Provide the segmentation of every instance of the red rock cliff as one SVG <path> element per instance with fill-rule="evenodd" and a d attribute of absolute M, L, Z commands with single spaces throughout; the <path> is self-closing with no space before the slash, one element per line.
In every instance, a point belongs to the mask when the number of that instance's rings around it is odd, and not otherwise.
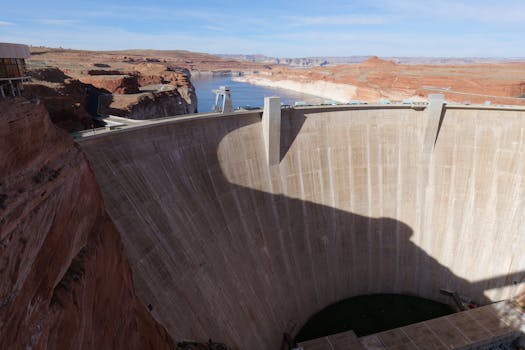
<path fill-rule="evenodd" d="M 119 235 L 104 209 L 100 192 L 91 170 L 84 156 L 66 134 L 58 130 L 51 122 L 43 106 L 17 99 L 0 103 L 0 281 L 0 349 L 174 349 L 173 342 L 162 327 L 154 320 L 144 305 L 139 302 L 134 292 L 130 268 L 124 253 Z"/>

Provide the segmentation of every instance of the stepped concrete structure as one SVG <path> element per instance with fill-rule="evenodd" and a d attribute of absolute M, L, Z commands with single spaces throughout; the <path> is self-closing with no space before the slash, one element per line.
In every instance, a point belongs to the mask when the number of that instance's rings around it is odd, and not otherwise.
<path fill-rule="evenodd" d="M 271 120 L 263 127 L 263 111 L 187 116 L 137 124 L 77 140 L 89 159 L 102 190 L 107 210 L 120 232 L 133 269 L 136 288 L 141 299 L 175 339 L 224 342 L 234 349 L 277 349 L 281 344 L 283 331 L 294 335 L 310 316 L 330 304 L 354 296 L 373 293 L 404 293 L 450 303 L 450 298 L 440 293 L 440 289 L 451 290 L 482 305 L 512 298 L 522 291 L 525 278 L 525 233 L 525 110 L 517 108 L 445 105 L 438 96 L 427 106 L 336 106 L 282 109 L 280 124 Z M 267 133 L 274 129 L 279 124 L 279 148 Z"/>
<path fill-rule="evenodd" d="M 514 349 L 513 343 L 522 335 L 520 326 L 523 322 L 523 312 L 508 302 L 501 302 L 476 308 L 451 315 L 433 319 L 359 338 L 351 331 L 336 334 L 304 342 L 299 344 L 300 349 L 307 350 L 417 350 L 475 349 L 491 350 Z"/>

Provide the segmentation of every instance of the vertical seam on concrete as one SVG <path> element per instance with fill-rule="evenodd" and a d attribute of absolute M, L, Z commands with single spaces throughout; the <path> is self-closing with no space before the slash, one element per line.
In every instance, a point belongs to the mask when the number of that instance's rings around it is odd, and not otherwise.
<path fill-rule="evenodd" d="M 445 244 L 442 245 L 445 247 L 449 247 L 453 245 L 449 242 L 453 238 L 454 232 L 453 228 L 456 216 L 455 204 L 456 200 L 455 190 L 456 178 L 457 168 L 456 170 L 457 148 L 457 134 L 454 129 L 454 140 L 452 152 L 452 158 L 450 168 L 450 173 L 449 177 L 450 181 L 449 189 L 448 190 L 450 195 L 447 204 L 448 207 L 446 221 L 446 228 L 444 234 L 444 238 Z M 456 249 L 446 249 L 444 253 L 444 262 L 445 266 L 451 266 L 455 250 Z"/>
<path fill-rule="evenodd" d="M 473 342 L 475 342 L 471 339 L 465 334 L 461 331 L 461 329 L 454 324 L 448 319 L 450 318 L 444 318 L 444 321 L 447 322 L 461 334 L 467 341 Z"/>
<path fill-rule="evenodd" d="M 423 324 L 438 340 L 441 344 L 447 348 L 450 348 L 450 346 L 443 341 L 439 336 L 427 323 L 428 322 L 423 322 Z"/>
<path fill-rule="evenodd" d="M 397 199 L 396 208 L 396 217 L 401 219 L 401 210 L 403 194 L 402 181 L 402 167 L 401 165 L 403 160 L 401 152 L 402 146 L 400 145 L 402 137 L 399 136 L 400 131 L 398 131 L 397 136 L 396 144 L 398 149 L 397 156 L 397 182 L 397 191 L 396 195 Z M 395 250 L 396 248 L 395 257 L 395 268 L 394 291 L 398 292 L 399 288 L 399 270 L 400 258 L 399 254 L 400 250 L 400 222 L 398 219 L 396 222 L 395 240 L 396 240 Z M 398 120 L 398 125 L 400 124 Z"/>
<path fill-rule="evenodd" d="M 330 211 L 332 232 L 329 233 L 332 239 L 330 240 L 327 248 L 328 256 L 328 260 L 327 262 L 330 267 L 328 272 L 333 282 L 332 294 L 333 300 L 337 300 L 337 297 L 339 289 L 338 286 L 340 282 L 339 279 L 333 279 L 333 270 L 335 269 L 337 274 L 338 270 L 338 259 L 337 254 L 333 251 L 336 244 L 338 240 L 337 227 L 335 226 L 337 222 L 335 215 L 336 202 L 334 186 L 332 163 L 332 147 L 328 147 L 327 157 L 328 165 L 329 184 L 330 198 L 330 202 L 331 206 Z"/>
<path fill-rule="evenodd" d="M 367 273 L 367 278 L 369 287 L 373 288 L 372 283 L 373 279 L 371 267 L 373 266 L 372 259 L 372 234 L 371 229 L 372 205 L 372 196 L 371 173 L 372 173 L 370 157 L 370 136 L 370 127 L 368 124 L 366 128 L 367 136 L 367 145 L 366 149 L 367 163 L 367 218 L 367 256 L 368 260 Z"/>
<path fill-rule="evenodd" d="M 481 328 L 485 331 L 492 336 L 493 335 L 492 332 L 481 323 L 469 313 L 467 313 L 469 312 L 465 313 L 466 317 L 470 318 L 473 322 L 477 324 Z"/>
<path fill-rule="evenodd" d="M 417 350 L 418 348 L 417 344 L 412 340 L 412 339 L 404 330 L 403 328 L 399 328 L 402 333 L 405 334 L 405 335 L 410 341 L 414 346 Z"/>
<path fill-rule="evenodd" d="M 383 217 L 384 212 L 383 209 L 384 205 L 383 200 L 383 170 L 382 159 L 384 151 L 381 134 L 379 127 L 378 126 L 377 133 L 378 139 L 382 140 L 376 144 L 378 145 L 377 149 L 377 184 L 378 192 L 379 212 L 380 210 L 379 217 Z M 383 232 L 382 221 L 379 222 L 380 227 L 376 228 L 378 243 L 377 241 L 378 250 L 382 253 L 384 244 L 383 239 Z M 378 272 L 379 276 L 382 276 L 381 280 L 384 281 L 383 273 L 382 254 L 377 257 L 380 261 L 378 265 Z M 381 287 L 381 283 L 379 283 L 380 289 L 384 289 Z"/>
<path fill-rule="evenodd" d="M 513 204 L 511 209 L 513 209 L 508 212 L 512 212 L 513 217 L 516 217 L 516 213 L 523 202 L 520 198 L 522 197 L 523 188 L 522 181 L 518 181 L 522 179 L 521 175 L 518 180 L 516 177 L 518 176 L 514 175 L 513 181 L 519 182 L 515 187 L 518 189 L 512 192 L 513 200 L 510 202 Z M 519 252 L 512 251 L 511 260 L 508 267 L 507 272 L 510 272 L 513 264 L 514 258 L 517 254 L 522 254 L 518 251 Z M 520 133 L 520 139 L 519 143 L 518 150 L 522 150 L 523 144 L 524 134 L 524 130 L 525 129 L 521 128 Z M 523 162 L 517 162 L 517 169 L 514 174 L 521 174 L 523 170 Z M 516 230 L 512 237 L 515 242 L 520 234 L 520 230 Z M 512 294 L 516 294 L 519 284 L 511 287 L 515 290 Z M 513 249 L 517 249 L 521 245 L 515 244 Z M 510 225 L 506 226 L 507 231 L 511 231 Z"/>
<path fill-rule="evenodd" d="M 335 349 L 331 341 L 330 342 L 330 337 L 326 336 L 328 337 L 325 337 L 325 338 L 330 346 L 331 349 Z"/>
<path fill-rule="evenodd" d="M 349 172 L 349 184 L 350 192 L 349 209 L 350 211 L 354 210 L 355 203 L 354 187 L 355 186 L 354 179 L 354 166 L 352 158 L 353 154 L 352 150 L 351 141 L 348 150 Z M 356 275 L 355 267 L 356 266 L 356 256 L 355 252 L 356 244 L 356 239 L 355 235 L 356 233 L 354 227 L 354 221 L 353 218 L 350 224 L 350 231 L 352 250 L 351 249 L 352 255 L 352 267 L 348 269 L 352 275 L 350 280 L 350 284 L 351 284 L 353 289 L 352 293 L 356 292 L 355 291 L 354 283 L 351 283 L 355 279 Z"/>

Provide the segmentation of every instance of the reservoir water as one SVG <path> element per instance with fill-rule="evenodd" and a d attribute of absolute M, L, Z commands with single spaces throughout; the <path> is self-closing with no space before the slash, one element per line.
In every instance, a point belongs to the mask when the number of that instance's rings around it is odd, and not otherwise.
<path fill-rule="evenodd" d="M 297 101 L 303 101 L 309 104 L 319 104 L 324 102 L 324 98 L 284 89 L 265 87 L 258 86 L 232 80 L 232 76 L 223 76 L 201 75 L 196 74 L 191 76 L 191 80 L 196 90 L 198 101 L 198 112 L 207 112 L 211 111 L 215 102 L 215 94 L 211 91 L 222 86 L 230 86 L 234 108 L 243 106 L 258 107 L 263 107 L 264 96 L 281 96 L 281 103 L 293 105 Z"/>

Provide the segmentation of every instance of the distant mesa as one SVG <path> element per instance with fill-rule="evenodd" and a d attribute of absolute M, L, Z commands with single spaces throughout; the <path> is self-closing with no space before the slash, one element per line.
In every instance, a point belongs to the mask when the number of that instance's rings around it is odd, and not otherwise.
<path fill-rule="evenodd" d="M 397 64 L 393 62 L 394 61 L 380 59 L 378 56 L 372 56 L 360 64 L 364 66 L 373 66 L 384 65 L 393 66 Z"/>

